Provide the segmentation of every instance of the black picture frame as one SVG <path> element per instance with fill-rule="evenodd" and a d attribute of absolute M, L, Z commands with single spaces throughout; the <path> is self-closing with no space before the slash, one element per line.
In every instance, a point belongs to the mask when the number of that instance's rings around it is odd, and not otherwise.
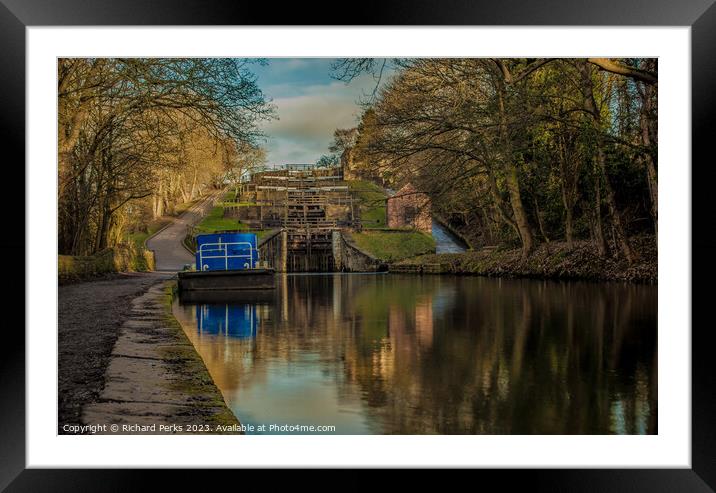
<path fill-rule="evenodd" d="M 274 10 L 259 2 L 190 0 L 179 2 L 170 0 L 0 0 L 0 50 L 3 59 L 0 97 L 3 107 L 0 117 L 5 180 L 25 184 L 24 169 L 18 165 L 25 157 L 25 28 L 29 26 L 92 25 L 324 25 L 516 25 L 692 26 L 692 164 L 692 216 L 692 264 L 699 266 L 692 274 L 692 469 L 542 470 L 483 470 L 479 474 L 499 480 L 501 489 L 527 481 L 530 488 L 558 491 L 716 491 L 716 403 L 714 388 L 716 371 L 711 346 L 715 338 L 705 310 L 711 294 L 707 283 L 716 270 L 713 264 L 716 242 L 708 227 L 715 208 L 707 193 L 716 169 L 709 144 L 716 133 L 716 7 L 713 0 L 670 1 L 666 0 L 596 0 L 588 3 L 565 0 L 503 0 L 499 2 L 452 0 L 410 0 L 355 3 L 349 15 L 330 8 L 311 9 L 309 4 L 284 4 Z M 25 337 L 18 324 L 5 323 L 0 359 L 1 418 L 0 423 L 0 488 L 9 491 L 129 491 L 148 486 L 146 475 L 124 470 L 49 470 L 25 469 Z M 26 226 L 24 215 L 16 214 L 4 219 L 4 237 L 2 253 L 14 259 L 25 258 L 25 263 L 9 262 L 5 272 L 14 279 L 9 306 L 23 306 L 25 289 L 19 289 L 26 263 L 24 236 Z M 173 471 L 161 480 L 165 490 L 175 481 L 186 486 L 192 472 Z M 672 327 L 668 330 L 691 330 L 687 327 Z M 21 197 L 14 198 L 15 204 L 25 204 Z"/>

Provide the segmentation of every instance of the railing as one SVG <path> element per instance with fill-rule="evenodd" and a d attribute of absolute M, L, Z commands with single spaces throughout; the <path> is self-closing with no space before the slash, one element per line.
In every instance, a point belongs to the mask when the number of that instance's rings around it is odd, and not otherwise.
<path fill-rule="evenodd" d="M 256 258 L 258 262 L 258 250 L 254 248 L 250 242 L 220 242 L 218 243 L 205 243 L 200 245 L 198 253 L 199 255 L 199 266 L 202 271 L 209 266 L 204 264 L 204 259 L 224 259 L 225 263 L 225 269 L 228 270 L 228 258 L 249 258 L 248 267 L 250 269 L 253 265 L 254 251 L 256 251 Z M 249 254 L 229 255 L 229 246 L 237 246 L 239 245 L 248 246 Z M 212 252 L 223 252 L 223 255 L 207 255 L 205 254 L 205 247 L 219 247 L 212 249 L 206 249 Z"/>

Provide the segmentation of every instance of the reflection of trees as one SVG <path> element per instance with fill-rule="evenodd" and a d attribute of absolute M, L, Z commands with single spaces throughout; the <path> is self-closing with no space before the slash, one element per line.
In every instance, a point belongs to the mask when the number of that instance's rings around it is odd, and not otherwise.
<path fill-rule="evenodd" d="M 220 388 L 239 389 L 265 381 L 267 361 L 277 359 L 291 366 L 309 353 L 334 382 L 340 399 L 361 400 L 377 433 L 486 433 L 539 434 L 598 433 L 655 433 L 657 412 L 656 335 L 656 288 L 647 286 L 498 280 L 474 278 L 371 276 L 288 276 L 283 279 L 287 289 L 279 288 L 275 305 L 259 307 L 259 327 L 256 339 L 213 344 L 201 353 Z"/>
<path fill-rule="evenodd" d="M 347 372 L 366 394 L 366 401 L 372 405 L 388 433 L 645 433 L 656 432 L 656 378 L 654 366 L 656 297 L 653 288 L 636 286 L 543 283 L 531 281 L 496 281 L 480 279 L 461 279 L 451 309 L 433 322 L 432 341 L 428 344 L 420 341 L 416 313 L 426 295 L 439 291 L 440 279 L 432 282 L 422 279 L 420 294 L 413 293 L 414 306 L 406 308 L 404 287 L 387 291 L 399 297 L 394 303 L 390 295 L 382 301 L 388 305 L 388 334 L 383 345 L 370 344 L 370 358 L 361 347 L 347 348 Z M 381 398 L 372 398 L 375 391 Z"/>

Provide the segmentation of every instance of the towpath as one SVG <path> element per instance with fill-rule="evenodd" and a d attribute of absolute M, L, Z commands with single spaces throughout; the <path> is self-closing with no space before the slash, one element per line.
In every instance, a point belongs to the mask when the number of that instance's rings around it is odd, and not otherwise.
<path fill-rule="evenodd" d="M 181 244 L 188 226 L 195 224 L 221 191 L 216 192 L 194 206 L 148 242 L 157 257 L 157 271 L 145 273 L 118 273 L 103 279 L 58 286 L 58 410 L 59 434 L 69 433 L 65 426 L 118 422 L 123 413 L 125 422 L 166 421 L 175 413 L 187 414 L 186 389 L 177 388 L 176 376 L 184 370 L 198 365 L 183 333 L 166 320 L 162 285 L 187 263 L 192 262 L 192 257 Z M 209 397 L 199 412 L 200 416 L 226 415 L 211 380 L 198 383 L 189 395 L 199 392 Z M 163 395 L 154 395 L 156 406 L 132 404 L 152 396 L 146 392 L 157 389 L 157 375 L 167 382 Z M 122 364 L 139 365 L 150 362 L 147 368 L 124 368 Z"/>
<path fill-rule="evenodd" d="M 216 191 L 208 195 L 205 199 L 188 209 L 185 213 L 178 217 L 168 226 L 147 241 L 147 247 L 155 252 L 155 270 L 163 272 L 174 272 L 182 270 L 184 265 L 192 263 L 194 258 L 183 246 L 182 242 L 187 233 L 187 228 L 197 223 L 213 205 L 215 200 L 222 195 L 224 191 Z"/>

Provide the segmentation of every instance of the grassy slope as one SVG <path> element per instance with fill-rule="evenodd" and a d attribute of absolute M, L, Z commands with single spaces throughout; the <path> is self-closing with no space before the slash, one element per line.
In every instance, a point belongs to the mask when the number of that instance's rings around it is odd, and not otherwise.
<path fill-rule="evenodd" d="M 195 229 L 197 233 L 214 233 L 219 231 L 236 230 L 244 230 L 248 229 L 246 225 L 235 219 L 227 218 L 223 218 L 225 204 L 232 204 L 236 199 L 236 191 L 229 191 L 223 196 L 224 202 L 220 202 L 210 210 L 208 214 L 196 225 Z"/>
<path fill-rule="evenodd" d="M 203 218 L 201 222 L 196 225 L 195 230 L 198 234 L 205 233 L 215 233 L 221 231 L 243 231 L 256 233 L 260 241 L 264 236 L 270 232 L 261 230 L 257 231 L 250 231 L 248 225 L 241 222 L 236 219 L 228 218 L 223 217 L 224 211 L 224 207 L 239 205 L 253 205 L 246 203 L 239 203 L 235 202 L 236 198 L 236 193 L 230 190 L 224 197 L 224 202 L 220 202 Z"/>
<path fill-rule="evenodd" d="M 352 190 L 360 205 L 361 215 L 361 219 L 364 227 L 375 228 L 386 228 L 386 202 L 385 204 L 386 195 L 382 189 L 376 184 L 366 181 L 356 180 L 347 182 L 350 189 Z"/>
<path fill-rule="evenodd" d="M 435 240 L 429 235 L 422 232 L 409 230 L 403 231 L 388 230 L 384 231 L 368 230 L 363 232 L 350 234 L 354 243 L 362 250 L 376 258 L 387 261 L 396 261 L 435 251 Z"/>
<path fill-rule="evenodd" d="M 212 208 L 210 212 L 196 225 L 195 229 L 197 233 L 213 233 L 218 231 L 233 230 L 248 230 L 248 226 L 235 219 L 223 217 L 224 209 L 222 206 L 217 206 Z"/>

